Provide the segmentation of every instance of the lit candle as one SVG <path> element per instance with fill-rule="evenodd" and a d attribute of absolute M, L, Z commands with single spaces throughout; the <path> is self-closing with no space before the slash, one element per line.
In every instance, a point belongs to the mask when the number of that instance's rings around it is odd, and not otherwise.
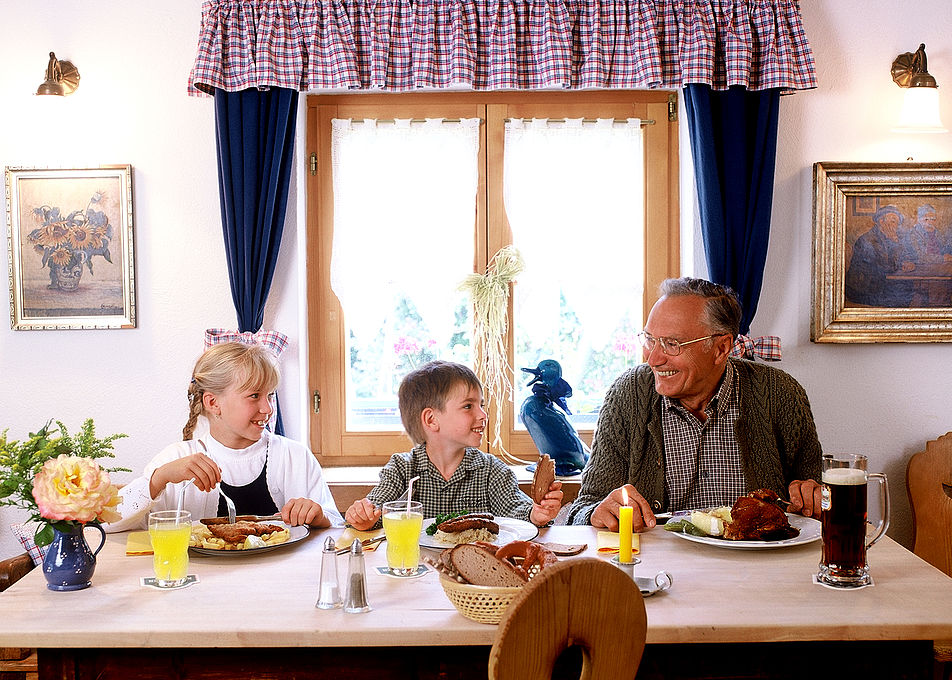
<path fill-rule="evenodd" d="M 628 496 L 626 490 L 622 488 L 623 501 L 624 503 L 619 509 L 619 562 L 624 563 L 632 563 L 632 531 L 633 509 L 628 503 Z"/>

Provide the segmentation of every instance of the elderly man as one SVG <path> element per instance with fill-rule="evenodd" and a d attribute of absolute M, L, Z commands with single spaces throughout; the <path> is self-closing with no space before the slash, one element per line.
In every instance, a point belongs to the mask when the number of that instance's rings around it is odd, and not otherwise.
<path fill-rule="evenodd" d="M 938 215 L 935 207 L 929 204 L 921 204 L 917 209 L 917 222 L 910 231 L 900 233 L 900 240 L 905 242 L 908 253 L 917 264 L 924 264 L 948 262 L 952 261 L 952 244 L 949 243 L 948 234 L 938 228 Z"/>
<path fill-rule="evenodd" d="M 909 307 L 912 302 L 914 289 L 911 281 L 886 278 L 892 274 L 915 270 L 914 254 L 900 238 L 904 218 L 896 206 L 888 205 L 879 209 L 873 216 L 873 227 L 859 237 L 854 244 L 851 258 L 845 279 L 845 295 L 847 302 L 884 307 Z"/>
<path fill-rule="evenodd" d="M 637 532 L 656 525 L 655 512 L 731 505 L 739 496 L 758 488 L 769 488 L 791 501 L 790 511 L 819 518 L 821 448 L 807 397 L 801 386 L 785 372 L 765 365 L 729 357 L 742 315 L 740 305 L 732 289 L 699 279 L 667 279 L 640 335 L 646 362 L 621 375 L 608 391 L 598 421 L 591 456 L 580 493 L 569 512 L 569 524 L 587 524 L 617 530 L 623 488 L 635 509 L 633 527 Z"/>

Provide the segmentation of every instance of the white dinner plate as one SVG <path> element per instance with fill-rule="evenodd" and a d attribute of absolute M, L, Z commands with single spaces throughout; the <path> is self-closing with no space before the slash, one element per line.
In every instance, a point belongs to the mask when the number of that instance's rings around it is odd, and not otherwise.
<path fill-rule="evenodd" d="M 765 541 L 747 540 L 732 540 L 710 536 L 696 536 L 686 533 L 671 531 L 673 535 L 685 540 L 712 545 L 720 548 L 746 550 L 760 550 L 781 548 L 811 543 L 821 539 L 821 524 L 818 520 L 800 515 L 787 513 L 788 520 L 791 526 L 800 530 L 799 536 L 787 539 Z M 671 521 L 690 518 L 690 511 L 674 513 Z"/>
<path fill-rule="evenodd" d="M 201 547 L 190 546 L 189 551 L 193 554 L 209 556 L 217 556 L 236 557 L 260 554 L 287 547 L 306 538 L 309 534 L 309 527 L 305 525 L 297 526 L 290 526 L 282 522 L 269 522 L 290 529 L 290 538 L 285 542 L 274 545 L 268 545 L 263 547 L 240 550 L 220 550 Z"/>
<path fill-rule="evenodd" d="M 517 540 L 530 541 L 538 535 L 539 529 L 533 524 L 529 522 L 512 518 L 497 517 L 493 520 L 499 525 L 500 529 L 498 536 L 492 543 L 502 545 Z M 441 549 L 453 546 L 455 544 L 439 541 L 426 533 L 426 529 L 434 522 L 435 518 L 424 519 L 420 537 L 420 545 L 425 547 Z"/>

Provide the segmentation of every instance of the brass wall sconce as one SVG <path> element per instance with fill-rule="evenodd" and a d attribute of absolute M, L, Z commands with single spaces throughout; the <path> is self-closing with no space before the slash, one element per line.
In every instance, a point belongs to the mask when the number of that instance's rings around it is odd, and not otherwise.
<path fill-rule="evenodd" d="M 914 53 L 905 53 L 898 55 L 892 64 L 891 75 L 898 86 L 906 90 L 898 124 L 892 129 L 896 132 L 916 132 L 937 133 L 948 132 L 940 119 L 938 90 L 935 78 L 928 73 L 925 46 L 923 42 Z"/>
<path fill-rule="evenodd" d="M 78 70 L 71 62 L 57 59 L 54 52 L 50 52 L 44 82 L 37 88 L 36 95 L 50 95 L 63 96 L 71 94 L 77 89 L 80 78 Z"/>

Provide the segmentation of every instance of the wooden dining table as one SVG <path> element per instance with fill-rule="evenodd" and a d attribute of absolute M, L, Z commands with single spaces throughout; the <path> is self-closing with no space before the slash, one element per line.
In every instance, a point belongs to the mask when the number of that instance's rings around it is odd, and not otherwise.
<path fill-rule="evenodd" d="M 40 678 L 98 679 L 136 677 L 173 678 L 485 678 L 487 656 L 498 626 L 473 622 L 460 615 L 446 597 L 434 570 L 416 578 L 400 579 L 377 572 L 385 563 L 385 548 L 365 554 L 367 597 L 373 611 L 359 614 L 317 609 L 323 540 L 343 530 L 335 527 L 266 553 L 191 557 L 189 572 L 200 581 L 182 589 L 161 591 L 139 583 L 152 572 L 151 557 L 126 555 L 126 534 L 110 534 L 100 554 L 91 588 L 67 593 L 48 590 L 41 570 L 35 569 L 0 596 L 0 646 L 37 647 Z M 644 598 L 648 617 L 647 646 L 638 678 L 823 677 L 931 678 L 932 640 L 952 638 L 952 579 L 887 537 L 868 551 L 873 587 L 840 591 L 813 583 L 820 555 L 819 541 L 774 549 L 740 550 L 689 541 L 657 527 L 640 535 L 638 577 L 668 572 L 672 587 Z M 555 526 L 542 530 L 536 541 L 588 544 L 584 555 L 609 558 L 596 552 L 596 531 L 590 527 Z M 342 578 L 347 573 L 349 557 L 338 557 Z"/>

